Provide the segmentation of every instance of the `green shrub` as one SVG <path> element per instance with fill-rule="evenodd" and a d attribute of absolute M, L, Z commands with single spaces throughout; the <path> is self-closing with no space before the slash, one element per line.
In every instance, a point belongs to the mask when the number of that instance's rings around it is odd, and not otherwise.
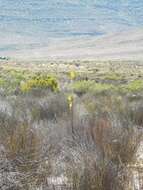
<path fill-rule="evenodd" d="M 134 80 L 133 82 L 129 83 L 126 87 L 127 90 L 133 92 L 137 92 L 143 90 L 143 80 Z"/>
<path fill-rule="evenodd" d="M 19 92 L 19 90 L 23 92 L 27 92 L 33 89 L 51 89 L 51 91 L 58 91 L 58 83 L 56 78 L 52 76 L 49 76 L 46 74 L 37 73 L 35 74 L 31 72 L 27 71 L 21 71 L 13 69 L 11 69 L 7 68 L 9 69 L 4 69 L 0 74 L 0 87 L 4 88 L 5 89 L 7 94 L 16 92 L 18 90 Z"/>
<path fill-rule="evenodd" d="M 78 81 L 74 83 L 73 88 L 73 89 L 75 92 L 75 93 L 79 94 L 83 94 L 87 92 L 88 92 L 92 85 L 93 86 L 94 85 L 94 81 L 90 81 L 82 80 L 83 81 Z"/>
<path fill-rule="evenodd" d="M 22 71 L 18 71 L 14 69 L 3 69 L 1 73 L 0 74 L 0 87 L 1 87 L 5 89 L 7 94 L 14 92 L 19 86 L 21 82 L 21 81 L 26 79 L 26 73 L 25 73 Z"/>
<path fill-rule="evenodd" d="M 116 90 L 116 87 L 113 85 L 112 84 L 98 83 L 94 81 L 88 81 L 84 80 L 82 81 L 78 81 L 74 83 L 73 88 L 73 89 L 75 92 L 76 93 L 81 95 L 86 93 L 88 92 L 92 94 L 100 93 L 111 90 Z"/>
<path fill-rule="evenodd" d="M 107 73 L 105 76 L 105 79 L 110 80 L 112 80 L 117 81 L 122 79 L 122 76 L 117 73 L 113 73 L 115 72 L 111 73 Z"/>
<path fill-rule="evenodd" d="M 110 84 L 106 84 L 102 83 L 104 84 L 100 83 L 95 83 L 92 87 L 91 85 L 90 92 L 93 93 L 98 93 L 107 91 L 114 90 L 116 89 L 114 85 Z"/>
<path fill-rule="evenodd" d="M 5 80 L 4 79 L 0 77 L 0 87 L 1 87 L 5 84 Z"/>

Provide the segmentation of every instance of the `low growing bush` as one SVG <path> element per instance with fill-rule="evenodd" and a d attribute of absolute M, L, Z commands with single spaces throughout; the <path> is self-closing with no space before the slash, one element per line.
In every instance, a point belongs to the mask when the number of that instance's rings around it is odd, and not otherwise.
<path fill-rule="evenodd" d="M 33 89 L 38 88 L 43 89 L 47 89 L 47 88 L 54 92 L 58 91 L 59 90 L 58 83 L 56 79 L 57 78 L 55 78 L 51 76 L 43 75 L 39 75 L 39 76 L 37 75 L 26 81 L 21 83 L 20 88 L 22 92 L 27 92 Z"/>

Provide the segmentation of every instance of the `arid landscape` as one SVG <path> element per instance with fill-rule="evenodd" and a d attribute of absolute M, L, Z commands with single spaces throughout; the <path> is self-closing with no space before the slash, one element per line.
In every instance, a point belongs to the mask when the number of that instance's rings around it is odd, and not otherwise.
<path fill-rule="evenodd" d="M 15 41 L 10 41 L 9 43 L 9 38 L 7 36 L 3 37 L 3 35 L 0 36 L 0 40 L 3 46 L 7 48 L 2 51 L 2 55 L 8 57 L 6 56 L 12 57 L 16 59 L 29 60 L 46 60 L 48 59 L 56 61 L 59 60 L 98 60 L 102 61 L 113 60 L 127 60 L 125 61 L 131 60 L 138 61 L 143 60 L 143 28 L 139 29 L 134 29 L 127 31 L 113 33 L 109 33 L 105 35 L 97 36 L 83 36 L 75 37 L 55 38 L 45 39 L 45 41 L 40 43 L 34 43 L 28 38 L 24 39 L 20 36 L 17 36 Z M 10 42 L 12 45 L 10 46 L 9 45 Z M 12 50 L 11 46 L 14 47 Z"/>
<path fill-rule="evenodd" d="M 0 0 L 0 190 L 143 190 L 143 0 L 34 0 Z"/>
<path fill-rule="evenodd" d="M 82 61 L 78 60 L 72 61 L 21 61 L 11 59 L 7 60 L 2 59 L 0 63 L 0 149 L 0 188 L 3 190 L 7 189 L 28 190 L 47 190 L 60 188 L 78 190 L 117 190 L 142 189 L 142 182 L 141 178 L 143 165 L 143 151 L 142 147 L 143 141 L 143 66 L 142 61 Z"/>

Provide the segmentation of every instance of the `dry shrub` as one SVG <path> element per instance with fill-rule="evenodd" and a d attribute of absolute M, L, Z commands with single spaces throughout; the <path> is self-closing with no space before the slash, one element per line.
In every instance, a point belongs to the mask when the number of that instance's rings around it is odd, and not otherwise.
<path fill-rule="evenodd" d="M 47 96 L 39 97 L 32 95 L 22 95 L 10 97 L 6 97 L 5 99 L 10 107 L 9 111 L 0 111 L 0 143 L 4 148 L 3 163 L 9 163 L 3 168 L 8 173 L 4 178 L 10 188 L 16 189 L 29 190 L 42 186 L 44 190 L 46 183 L 48 177 L 64 175 L 68 178 L 73 190 L 127 190 L 126 186 L 128 182 L 128 166 L 136 161 L 135 157 L 138 147 L 141 141 L 142 135 L 139 125 L 135 125 L 135 121 L 133 116 L 138 117 L 138 104 L 134 110 L 137 115 L 132 114 L 131 106 L 127 104 L 124 97 L 118 97 L 98 96 L 96 97 L 87 95 L 80 98 L 75 98 L 73 106 L 73 113 L 71 114 L 68 108 L 66 97 L 63 93 L 52 94 L 48 92 Z M 71 124 L 74 128 L 74 136 L 71 132 Z M 4 170 L 0 169 L 0 176 Z M 8 181 L 11 176 L 12 180 Z"/>
<path fill-rule="evenodd" d="M 136 162 L 136 154 L 143 136 L 142 132 L 140 130 L 134 123 L 130 115 L 130 110 L 126 109 L 126 112 L 121 109 L 111 113 L 111 107 L 113 108 L 114 105 L 110 105 L 110 111 L 106 110 L 103 112 L 104 108 L 97 110 L 93 115 L 89 114 L 87 119 L 86 126 L 79 119 L 75 121 L 74 130 L 74 137 L 69 144 L 67 143 L 67 169 L 70 180 L 73 184 L 73 189 L 82 190 L 86 189 L 91 190 L 125 190 L 128 188 L 129 180 L 128 166 Z"/>

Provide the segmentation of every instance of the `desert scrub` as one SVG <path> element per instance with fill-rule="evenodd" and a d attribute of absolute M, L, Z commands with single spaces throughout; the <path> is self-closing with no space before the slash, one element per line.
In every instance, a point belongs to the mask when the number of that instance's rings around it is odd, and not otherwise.
<path fill-rule="evenodd" d="M 127 83 L 129 84 L 119 85 L 118 92 L 118 93 L 125 94 L 125 95 L 128 94 L 132 94 L 141 93 L 139 92 L 143 91 L 143 80 L 134 80 L 130 82 Z"/>
<path fill-rule="evenodd" d="M 5 82 L 5 80 L 4 79 L 0 77 L 0 87 L 4 86 Z"/>
<path fill-rule="evenodd" d="M 74 92 L 80 95 L 87 93 L 91 87 L 92 86 L 94 85 L 94 81 L 90 81 L 83 80 L 79 81 L 78 81 L 73 84 L 73 88 Z"/>
<path fill-rule="evenodd" d="M 27 92 L 33 89 L 38 89 L 36 88 L 40 89 L 38 88 L 43 89 L 47 89 L 47 88 L 54 92 L 57 92 L 59 89 L 58 82 L 56 78 L 52 76 L 42 75 L 37 75 L 31 78 L 32 79 L 26 80 L 27 81 L 21 83 L 20 88 L 22 92 Z"/>
<path fill-rule="evenodd" d="M 93 87 L 91 87 L 90 92 L 94 94 L 99 93 L 105 92 L 108 91 L 112 91 L 116 90 L 116 87 L 114 85 L 110 84 L 106 84 L 102 83 L 104 84 L 100 83 L 95 83 Z"/>
<path fill-rule="evenodd" d="M 21 81 L 26 79 L 27 75 L 26 73 L 22 71 L 18 71 L 14 69 L 3 69 L 0 74 L 0 87 L 4 89 L 5 89 L 5 90 L 7 94 L 15 92 L 15 91 L 19 86 L 21 82 Z"/>
<path fill-rule="evenodd" d="M 143 89 L 143 80 L 134 80 L 134 81 L 129 83 L 126 87 L 127 90 L 131 92 L 135 92 L 142 91 Z"/>
<path fill-rule="evenodd" d="M 105 78 L 105 80 L 109 80 L 116 81 L 124 79 L 123 78 L 120 74 L 113 72 L 105 74 L 104 80 Z"/>
<path fill-rule="evenodd" d="M 80 95 L 84 94 L 88 92 L 92 94 L 101 93 L 106 91 L 115 90 L 116 90 L 116 87 L 113 85 L 112 84 L 98 83 L 94 81 L 90 80 L 88 81 L 84 80 L 82 81 L 78 81 L 73 84 L 73 88 L 74 92 Z"/>

